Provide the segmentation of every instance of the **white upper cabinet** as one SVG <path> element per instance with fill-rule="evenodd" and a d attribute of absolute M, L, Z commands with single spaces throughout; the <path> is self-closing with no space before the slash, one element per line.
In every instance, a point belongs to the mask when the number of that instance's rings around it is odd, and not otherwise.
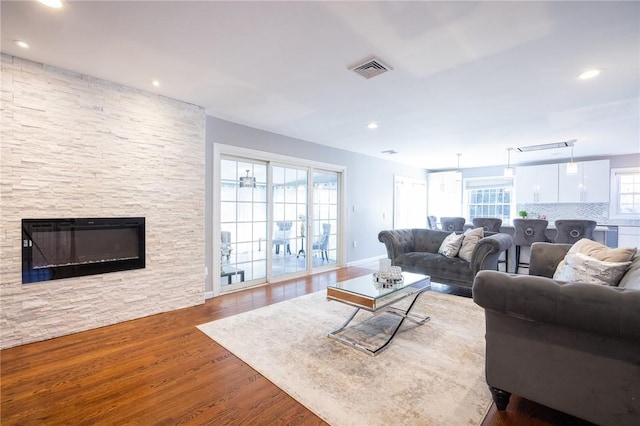
<path fill-rule="evenodd" d="M 559 201 L 563 203 L 595 202 L 609 202 L 610 180 L 610 160 L 598 160 L 594 161 L 577 162 L 578 172 L 573 175 L 567 175 L 566 171 L 567 163 L 560 164 L 559 171 Z"/>
<path fill-rule="evenodd" d="M 518 167 L 516 171 L 516 201 L 519 203 L 558 203 L 559 198 L 558 195 L 558 164 L 549 164 L 545 165 L 529 166 Z"/>

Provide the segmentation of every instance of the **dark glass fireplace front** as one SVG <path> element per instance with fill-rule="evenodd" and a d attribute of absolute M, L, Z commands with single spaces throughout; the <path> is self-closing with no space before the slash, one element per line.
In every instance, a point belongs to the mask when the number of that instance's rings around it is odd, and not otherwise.
<path fill-rule="evenodd" d="M 140 217 L 132 218 L 86 218 L 64 219 L 22 219 L 22 282 L 27 283 L 141 268 L 145 268 L 145 218 Z"/>

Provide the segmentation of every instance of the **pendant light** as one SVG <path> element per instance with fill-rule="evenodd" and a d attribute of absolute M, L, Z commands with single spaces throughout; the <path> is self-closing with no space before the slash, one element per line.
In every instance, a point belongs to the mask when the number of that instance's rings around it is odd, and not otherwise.
<path fill-rule="evenodd" d="M 256 186 L 256 178 L 254 177 L 249 176 L 250 169 L 246 169 L 246 171 L 247 175 L 239 178 L 239 187 L 242 188 L 255 188 Z"/>
<path fill-rule="evenodd" d="M 504 170 L 504 177 L 509 177 L 507 178 L 513 177 L 513 169 L 510 165 L 510 155 L 511 151 L 513 148 L 509 147 L 511 148 L 507 148 L 508 154 L 508 161 L 507 166 Z"/>
<path fill-rule="evenodd" d="M 578 171 L 578 165 L 573 159 L 573 148 L 576 141 L 574 139 L 571 144 L 571 159 L 569 163 L 567 163 L 566 174 L 569 175 L 576 175 Z"/>

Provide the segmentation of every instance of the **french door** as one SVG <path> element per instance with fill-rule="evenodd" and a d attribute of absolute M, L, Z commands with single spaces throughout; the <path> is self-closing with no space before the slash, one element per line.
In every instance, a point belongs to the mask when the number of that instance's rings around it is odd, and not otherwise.
<path fill-rule="evenodd" d="M 220 238 L 220 293 L 312 273 L 318 270 L 333 268 L 340 264 L 340 189 L 342 172 L 333 170 L 276 162 L 222 155 L 220 159 L 220 235 L 215 238 Z"/>
<path fill-rule="evenodd" d="M 304 168 L 298 168 L 272 165 L 271 204 L 273 209 L 272 220 L 273 236 L 271 245 L 275 247 L 272 251 L 271 273 L 272 277 L 295 274 L 308 269 L 305 260 L 306 249 L 305 244 L 308 198 L 308 170 Z"/>
<path fill-rule="evenodd" d="M 267 276 L 267 246 L 268 206 L 267 163 L 223 157 L 220 162 L 221 177 L 220 182 L 220 281 L 221 289 L 239 289 L 255 283 L 264 282 Z"/>

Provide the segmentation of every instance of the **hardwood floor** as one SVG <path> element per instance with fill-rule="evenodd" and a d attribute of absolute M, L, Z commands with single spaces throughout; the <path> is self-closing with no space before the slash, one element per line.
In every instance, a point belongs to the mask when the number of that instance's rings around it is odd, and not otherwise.
<path fill-rule="evenodd" d="M 169 425 L 186 424 L 245 425 L 325 425 L 323 421 L 222 347 L 194 327 L 203 323 L 324 289 L 328 283 L 345 280 L 370 273 L 369 268 L 347 267 L 339 270 L 235 293 L 208 300 L 204 305 L 174 311 L 45 341 L 3 350 L 0 354 L 0 424 L 5 425 L 94 425 Z M 578 420 L 514 396 L 507 412 L 499 413 L 492 407 L 482 426 L 497 425 L 587 425 Z M 436 291 L 458 294 L 460 289 L 447 286 L 436 286 Z"/>

